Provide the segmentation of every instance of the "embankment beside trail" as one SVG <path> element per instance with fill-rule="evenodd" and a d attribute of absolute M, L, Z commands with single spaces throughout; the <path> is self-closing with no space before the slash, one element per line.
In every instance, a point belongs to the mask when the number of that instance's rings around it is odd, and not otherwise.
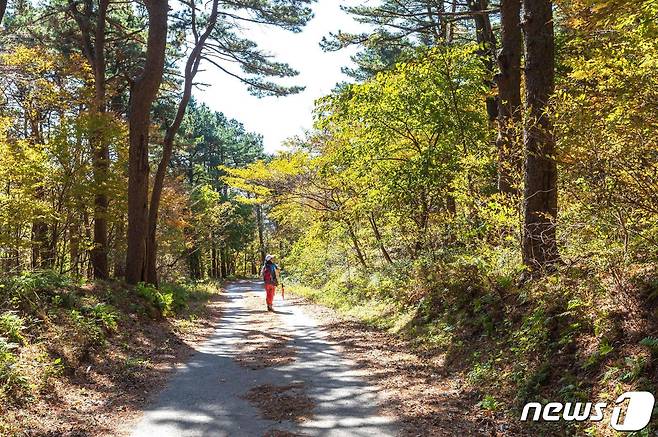
<path fill-rule="evenodd" d="M 610 425 L 611 408 L 601 422 L 520 423 L 519 418 L 526 402 L 612 402 L 626 391 L 657 391 L 658 327 L 655 315 L 658 308 L 656 273 L 653 269 L 640 269 L 621 285 L 612 278 L 588 274 L 586 270 L 570 267 L 542 279 L 522 284 L 493 282 L 475 269 L 449 269 L 431 281 L 421 279 L 387 285 L 379 275 L 353 279 L 350 284 L 334 280 L 316 288 L 289 284 L 286 290 L 311 302 L 336 309 L 330 313 L 315 305 L 311 305 L 325 320 L 327 328 L 363 366 L 370 368 L 375 379 L 394 393 L 393 407 L 415 429 L 443 432 L 444 421 L 454 419 L 484 433 L 564 435 L 583 434 L 601 436 L 617 435 Z M 650 433 L 658 427 L 655 417 L 645 431 Z"/>
<path fill-rule="evenodd" d="M 129 421 L 160 386 L 176 364 L 185 361 L 192 350 L 191 346 L 209 334 L 219 315 L 219 285 L 209 283 L 164 285 L 158 290 L 142 285 L 132 288 L 117 282 L 100 282 L 93 284 L 80 284 L 68 277 L 49 272 L 35 272 L 0 280 L 0 435 L 42 435 L 75 436 L 118 435 L 121 424 Z"/>

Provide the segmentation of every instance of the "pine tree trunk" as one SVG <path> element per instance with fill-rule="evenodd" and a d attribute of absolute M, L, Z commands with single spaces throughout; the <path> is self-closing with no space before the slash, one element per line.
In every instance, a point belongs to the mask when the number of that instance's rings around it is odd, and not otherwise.
<path fill-rule="evenodd" d="M 124 243 L 126 242 L 125 223 L 123 217 L 121 217 L 116 226 L 114 232 L 114 236 L 112 244 L 113 248 L 113 278 L 125 278 L 125 262 L 126 256 Z"/>
<path fill-rule="evenodd" d="M 191 96 L 194 79 L 198 71 L 205 43 L 215 27 L 218 11 L 218 0 L 214 0 L 212 11 L 203 33 L 196 42 L 194 47 L 187 60 L 184 73 L 184 80 L 183 93 L 173 121 L 166 131 L 163 146 L 163 153 L 155 175 L 149 210 L 148 223 L 148 233 L 146 245 L 147 282 L 158 285 L 156 262 L 157 258 L 157 240 L 156 236 L 159 208 L 166 170 L 168 166 L 173 152 L 174 140 L 182 122 Z"/>
<path fill-rule="evenodd" d="M 32 229 L 32 253 L 31 264 L 33 269 L 46 268 L 46 254 L 47 252 L 46 247 L 48 243 L 47 240 L 48 224 L 41 220 L 33 222 Z"/>
<path fill-rule="evenodd" d="M 7 0 L 0 0 L 0 24 L 1 24 L 5 13 L 7 4 Z"/>
<path fill-rule="evenodd" d="M 226 249 L 223 245 L 220 249 L 221 258 L 220 267 L 221 278 L 224 279 L 228 276 L 228 265 L 227 258 Z"/>
<path fill-rule="evenodd" d="M 70 244 L 69 247 L 70 267 L 70 271 L 72 276 L 76 278 L 79 276 L 79 267 L 80 245 L 80 240 L 79 235 L 80 229 L 76 219 L 74 217 L 68 231 Z"/>
<path fill-rule="evenodd" d="M 216 243 L 212 234 L 211 237 L 211 278 L 217 278 L 218 276 L 218 256 Z"/>
<path fill-rule="evenodd" d="M 190 250 L 188 254 L 188 258 L 190 273 L 190 278 L 197 280 L 202 278 L 201 269 L 201 264 L 200 249 L 198 246 L 194 245 Z"/>
<path fill-rule="evenodd" d="M 521 119 L 521 91 L 520 87 L 521 77 L 520 65 L 522 46 L 522 37 L 520 21 L 521 0 L 501 0 L 501 41 L 502 47 L 497 57 L 499 72 L 495 78 L 498 89 L 498 134 L 496 142 L 498 153 L 498 191 L 505 194 L 519 194 L 514 185 L 514 176 L 522 171 L 520 147 L 520 139 L 517 134 Z"/>
<path fill-rule="evenodd" d="M 554 90 L 555 47 L 552 11 L 552 2 L 548 0 L 524 0 L 525 64 L 525 97 L 528 116 L 525 124 L 524 139 L 526 158 L 524 201 L 523 261 L 531 270 L 536 271 L 555 263 L 559 258 L 556 240 L 557 195 L 557 166 L 554 158 L 555 142 L 551 120 L 547 113 L 548 101 Z"/>
<path fill-rule="evenodd" d="M 496 42 L 495 35 L 493 31 L 489 14 L 482 11 L 487 11 L 489 6 L 488 0 L 468 0 L 468 5 L 470 10 L 473 14 L 473 18 L 475 23 L 476 39 L 481 48 L 477 51 L 482 58 L 487 71 L 493 74 L 495 62 Z M 486 100 L 486 106 L 490 124 L 494 122 L 497 116 L 497 106 L 495 97 L 489 96 Z M 486 85 L 493 90 L 495 84 L 487 78 Z"/>
<path fill-rule="evenodd" d="M 163 76 L 167 33 L 167 21 L 168 5 L 167 0 L 150 0 L 145 2 L 148 11 L 149 25 L 146 59 L 143 74 L 131 85 L 131 97 L 129 113 L 129 142 L 128 223 L 127 237 L 128 243 L 126 262 L 126 281 L 130 284 L 136 284 L 141 281 L 146 281 L 146 239 L 148 230 L 149 134 L 151 105 L 157 94 Z"/>
<path fill-rule="evenodd" d="M 108 231 L 107 220 L 108 198 L 106 186 L 110 156 L 108 143 L 104 138 L 102 122 L 104 121 L 102 116 L 105 112 L 106 85 L 105 80 L 105 39 L 106 15 L 110 0 L 99 0 L 99 7 L 96 28 L 95 48 L 93 61 L 95 89 L 95 108 L 98 118 L 95 130 L 92 135 L 94 146 L 93 160 L 95 196 L 94 205 L 94 246 L 90 255 L 95 279 L 105 279 L 109 278 L 108 263 Z"/>

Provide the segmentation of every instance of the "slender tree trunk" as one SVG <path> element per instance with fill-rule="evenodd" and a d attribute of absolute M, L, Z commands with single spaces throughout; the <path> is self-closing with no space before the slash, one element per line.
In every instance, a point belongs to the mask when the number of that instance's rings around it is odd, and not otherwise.
<path fill-rule="evenodd" d="M 526 157 L 524 196 L 524 215 L 523 260 L 525 265 L 535 271 L 555 263 L 559 258 L 556 239 L 557 195 L 557 166 L 554 158 L 555 142 L 551 120 L 547 113 L 548 101 L 554 90 L 555 49 L 552 4 L 551 0 L 523 0 L 524 10 L 525 54 L 525 96 L 528 115 L 524 131 L 524 141 Z"/>
<path fill-rule="evenodd" d="M 31 249 L 32 253 L 31 260 L 31 265 L 33 269 L 44 268 L 44 261 L 46 258 L 48 239 L 48 225 L 43 217 L 37 217 L 32 224 L 32 236 Z M 30 130 L 29 135 L 31 144 L 44 144 L 45 142 L 42 136 L 40 125 L 38 120 L 41 118 L 41 114 L 36 114 L 29 119 Z M 45 200 L 46 196 L 45 190 L 43 184 L 39 184 L 36 189 L 35 194 L 36 199 L 40 201 Z"/>
<path fill-rule="evenodd" d="M 123 244 L 126 240 L 125 233 L 125 226 L 123 218 L 118 222 L 115 233 L 114 242 L 114 261 L 113 276 L 116 278 L 121 278 L 125 277 L 125 248 Z"/>
<path fill-rule="evenodd" d="M 33 269 L 42 268 L 46 267 L 48 240 L 48 223 L 42 218 L 37 218 L 32 225 L 32 251 L 31 264 Z M 38 200 L 44 200 L 46 195 L 43 186 L 38 186 L 35 193 Z"/>
<path fill-rule="evenodd" d="M 261 263 L 264 263 L 265 261 L 266 252 L 264 238 L 264 230 L 262 209 L 262 205 L 257 205 L 255 211 L 256 216 L 257 220 L 257 225 L 260 255 L 261 259 Z"/>
<path fill-rule="evenodd" d="M 148 10 L 149 24 L 146 58 L 143 72 L 131 86 L 131 96 L 129 112 L 129 142 L 128 221 L 128 246 L 126 260 L 126 281 L 130 284 L 136 284 L 141 281 L 146 281 L 146 239 L 148 230 L 149 134 L 151 105 L 157 94 L 163 76 L 167 35 L 167 22 L 168 4 L 167 0 L 149 0 L 144 2 Z"/>
<path fill-rule="evenodd" d="M 186 239 L 189 243 L 190 247 L 187 253 L 187 255 L 190 277 L 197 280 L 201 278 L 201 250 L 198 239 L 193 230 L 190 226 L 186 226 L 184 229 Z M 189 185 L 193 187 L 195 182 L 194 177 L 194 169 L 191 158 L 187 170 L 187 176 Z M 190 209 L 194 212 L 194 206 L 190 204 Z"/>
<path fill-rule="evenodd" d="M 95 196 L 94 205 L 94 246 L 90 255 L 95 279 L 105 279 L 109 278 L 108 263 L 108 229 L 107 222 L 108 198 L 106 186 L 110 156 L 109 149 L 103 130 L 103 115 L 105 111 L 106 88 L 105 77 L 106 64 L 105 59 L 105 39 L 106 17 L 109 0 L 99 0 L 99 7 L 96 28 L 96 32 L 92 65 L 94 70 L 95 92 L 95 98 L 96 126 L 92 135 L 94 146 L 93 159 Z"/>
<path fill-rule="evenodd" d="M 42 253 L 42 267 L 47 269 L 51 269 L 55 268 L 57 261 L 57 247 L 59 240 L 59 233 L 58 226 L 54 222 L 50 227 L 50 238 L 47 238 L 46 244 Z M 48 230 L 48 227 L 45 229 Z"/>
<path fill-rule="evenodd" d="M 424 187 L 419 196 L 419 202 L 420 202 L 418 214 L 413 218 L 417 226 L 417 235 L 413 250 L 412 258 L 417 260 L 426 244 L 426 240 L 429 221 L 429 208 L 427 191 Z"/>
<path fill-rule="evenodd" d="M 492 27 L 490 18 L 488 13 L 484 13 L 481 11 L 487 11 L 489 4 L 488 0 L 468 0 L 468 5 L 473 15 L 476 31 L 476 39 L 481 48 L 477 51 L 482 58 L 487 71 L 493 74 L 495 62 L 496 44 L 496 39 Z M 489 121 L 493 124 L 497 116 L 497 106 L 495 97 L 491 96 L 486 99 L 487 112 L 489 117 Z M 486 85 L 493 89 L 495 84 L 487 79 Z"/>
<path fill-rule="evenodd" d="M 368 269 L 368 264 L 364 255 L 361 249 L 360 244 L 357 237 L 355 232 L 350 222 L 345 220 L 346 227 L 351 240 L 352 241 L 354 250 L 358 260 L 364 269 Z"/>
<path fill-rule="evenodd" d="M 32 251 L 31 264 L 33 269 L 43 268 L 46 267 L 46 252 L 48 227 L 46 223 L 40 220 L 33 222 L 32 229 Z"/>
<path fill-rule="evenodd" d="M 79 277 L 79 264 L 80 244 L 80 240 L 79 236 L 80 228 L 79 224 L 74 217 L 72 224 L 69 228 L 69 236 L 70 246 L 69 244 L 70 268 L 71 274 L 75 277 Z"/>
<path fill-rule="evenodd" d="M 163 154 L 155 175 L 149 208 L 148 223 L 148 234 L 146 244 L 146 263 L 147 267 L 146 278 L 147 282 L 158 285 L 156 262 L 157 258 L 157 240 L 156 236 L 159 208 L 166 170 L 169 164 L 173 151 L 174 140 L 182 122 L 191 96 L 194 79 L 198 71 L 204 47 L 207 39 L 215 27 L 218 11 L 218 0 L 214 0 L 213 8 L 204 32 L 198 39 L 186 62 L 183 92 L 174 120 L 171 125 L 167 128 L 163 145 Z M 195 20 L 192 26 L 196 26 Z"/>
<path fill-rule="evenodd" d="M 522 46 L 522 35 L 520 21 L 521 0 L 501 0 L 501 39 L 502 47 L 497 57 L 499 72 L 495 78 L 498 89 L 498 134 L 496 142 L 498 151 L 498 191 L 505 194 L 519 194 L 514 185 L 514 175 L 520 174 L 522 167 L 519 150 L 520 142 L 517 134 L 521 119 L 521 91 L 520 87 L 521 77 L 520 65 Z"/>
<path fill-rule="evenodd" d="M 0 24 L 2 24 L 2 22 L 6 9 L 7 4 L 7 0 L 0 0 Z"/>
<path fill-rule="evenodd" d="M 218 276 L 218 259 L 217 246 L 214 237 L 215 236 L 211 234 L 211 277 L 213 278 L 217 278 Z"/>
<path fill-rule="evenodd" d="M 446 197 L 446 209 L 451 216 L 452 216 L 456 215 L 457 209 L 456 201 L 454 197 L 450 194 L 449 193 Z"/>
<path fill-rule="evenodd" d="M 453 41 L 454 37 L 454 26 L 455 28 L 454 20 L 449 20 L 448 23 L 448 28 L 446 38 L 446 43 L 450 45 Z M 450 11 L 453 16 L 456 13 L 457 7 L 457 0 L 452 0 L 451 5 Z"/>
<path fill-rule="evenodd" d="M 200 248 L 195 245 L 190 250 L 188 254 L 188 258 L 190 273 L 190 277 L 193 279 L 202 279 L 201 269 Z"/>
<path fill-rule="evenodd" d="M 389 264 L 393 262 L 384 244 L 375 219 L 374 213 L 371 212 L 369 216 L 369 221 L 379 247 L 383 257 Z"/>
<path fill-rule="evenodd" d="M 228 276 L 228 268 L 227 255 L 226 248 L 222 245 L 220 249 L 221 259 L 220 266 L 221 276 L 222 280 Z"/>
<path fill-rule="evenodd" d="M 91 230 L 91 225 L 89 216 L 86 209 L 83 210 L 83 221 L 85 241 L 89 241 L 92 239 Z M 87 255 L 89 255 L 89 251 L 86 251 L 84 259 L 82 264 L 84 269 L 86 270 L 85 277 L 89 279 L 93 277 L 93 271 Z"/>

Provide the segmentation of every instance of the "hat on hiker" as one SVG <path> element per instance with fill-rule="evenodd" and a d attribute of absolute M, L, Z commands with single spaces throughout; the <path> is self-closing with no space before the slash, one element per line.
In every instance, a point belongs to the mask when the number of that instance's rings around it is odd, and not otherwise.
<path fill-rule="evenodd" d="M 273 255 L 269 254 L 265 256 L 265 260 L 266 262 L 271 260 L 275 257 Z"/>

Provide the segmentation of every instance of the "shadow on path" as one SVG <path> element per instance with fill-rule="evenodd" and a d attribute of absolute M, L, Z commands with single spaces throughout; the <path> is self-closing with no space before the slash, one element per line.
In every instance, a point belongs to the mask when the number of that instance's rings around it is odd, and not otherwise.
<path fill-rule="evenodd" d="M 215 436 L 261 436 L 270 431 L 277 430 L 312 436 L 384 436 L 397 434 L 397 427 L 393 418 L 377 415 L 378 396 L 376 388 L 370 386 L 351 362 L 342 357 L 337 348 L 302 310 L 285 302 L 279 303 L 277 314 L 296 351 L 296 361 L 285 365 L 254 370 L 240 366 L 236 360 L 246 336 L 255 331 L 248 321 L 256 317 L 273 317 L 269 313 L 251 310 L 246 307 L 244 299 L 252 293 L 262 294 L 260 284 L 252 281 L 238 281 L 228 286 L 225 295 L 223 315 L 213 335 L 199 347 L 186 365 L 178 369 L 166 388 L 146 411 L 132 433 L 132 437 Z M 243 398 L 250 389 L 267 384 L 280 386 L 303 383 L 306 393 L 315 403 L 312 418 L 300 423 L 289 421 L 276 422 L 262 418 L 260 412 Z"/>

